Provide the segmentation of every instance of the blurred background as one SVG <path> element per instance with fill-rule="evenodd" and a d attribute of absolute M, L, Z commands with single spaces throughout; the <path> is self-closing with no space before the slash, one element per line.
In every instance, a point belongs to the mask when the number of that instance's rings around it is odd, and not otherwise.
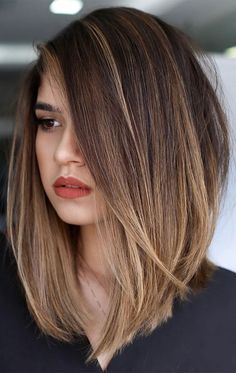
<path fill-rule="evenodd" d="M 17 97 L 21 81 L 28 64 L 36 58 L 33 48 L 33 43 L 48 40 L 69 23 L 91 11 L 101 7 L 118 6 L 131 6 L 155 14 L 164 20 L 180 28 L 193 38 L 214 60 L 217 67 L 217 71 L 223 88 L 225 109 L 229 119 L 230 129 L 232 137 L 233 151 L 230 168 L 229 185 L 221 211 L 215 235 L 209 250 L 209 257 L 218 265 L 236 271 L 236 144 L 235 140 L 236 134 L 236 0 L 154 0 L 118 1 L 86 0 L 82 1 L 72 0 L 0 0 L 0 231 L 5 229 L 6 192 L 7 180 L 6 176 L 9 151 L 14 123 L 14 116 Z"/>

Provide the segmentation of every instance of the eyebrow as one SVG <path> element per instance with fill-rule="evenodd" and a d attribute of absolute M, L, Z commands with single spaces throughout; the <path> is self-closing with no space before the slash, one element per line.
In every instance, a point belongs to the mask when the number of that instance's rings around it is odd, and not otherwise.
<path fill-rule="evenodd" d="M 42 110 L 52 112 L 62 113 L 61 109 L 57 107 L 47 103 L 39 101 L 40 102 L 37 102 L 34 106 L 34 110 L 35 112 L 38 108 L 38 110 Z"/>

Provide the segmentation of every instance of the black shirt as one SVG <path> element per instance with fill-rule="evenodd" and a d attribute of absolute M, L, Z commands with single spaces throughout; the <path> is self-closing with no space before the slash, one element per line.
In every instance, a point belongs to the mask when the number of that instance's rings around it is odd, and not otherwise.
<path fill-rule="evenodd" d="M 152 332 L 148 337 L 138 337 L 119 354 L 113 357 L 108 366 L 106 372 L 110 373 L 117 372 L 124 373 L 128 372 L 159 373 L 195 372 L 202 373 L 236 373 L 236 273 L 218 266 L 207 287 L 184 302 L 174 302 L 173 317 Z M 90 345 L 87 337 L 79 337 L 77 343 L 71 344 L 57 341 L 51 337 L 43 335 L 29 314 L 23 294 L 19 285 L 15 264 L 10 255 L 10 251 L 2 240 L 0 247 L 0 372 L 24 373 L 37 372 L 59 373 L 102 372 L 98 362 L 85 365 L 86 354 Z"/>

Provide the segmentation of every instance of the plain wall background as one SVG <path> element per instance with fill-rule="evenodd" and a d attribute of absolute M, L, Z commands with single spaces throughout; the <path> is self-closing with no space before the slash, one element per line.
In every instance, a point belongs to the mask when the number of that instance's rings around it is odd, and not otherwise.
<path fill-rule="evenodd" d="M 218 265 L 236 272 L 236 59 L 226 57 L 219 55 L 212 55 L 218 71 L 218 75 L 223 89 L 225 104 L 225 108 L 228 115 L 231 136 L 232 138 L 232 155 L 230 163 L 229 182 L 227 192 L 221 207 L 221 211 L 214 236 L 209 249 L 209 258 Z"/>

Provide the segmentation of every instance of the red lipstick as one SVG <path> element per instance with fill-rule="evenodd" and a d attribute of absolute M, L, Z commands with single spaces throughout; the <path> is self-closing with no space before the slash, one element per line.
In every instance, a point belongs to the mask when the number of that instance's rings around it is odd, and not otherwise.
<path fill-rule="evenodd" d="M 63 177 L 59 177 L 54 183 L 53 186 L 56 194 L 61 197 L 63 198 L 67 198 L 71 199 L 86 196 L 90 194 L 91 192 L 91 188 L 79 179 L 72 177 L 66 177 L 68 178 Z"/>

